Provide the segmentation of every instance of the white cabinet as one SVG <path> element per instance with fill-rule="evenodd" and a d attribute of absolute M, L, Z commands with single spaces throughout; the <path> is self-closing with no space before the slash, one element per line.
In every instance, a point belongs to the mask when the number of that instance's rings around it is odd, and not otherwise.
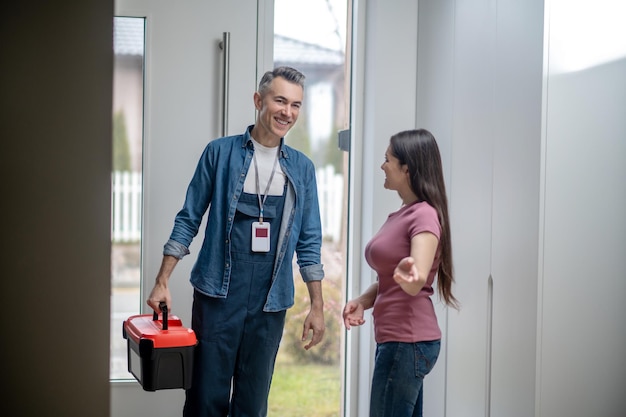
<path fill-rule="evenodd" d="M 444 373 L 443 382 L 426 380 L 425 412 L 444 408 L 447 416 L 480 417 L 487 416 L 528 417 L 534 414 L 536 346 L 538 242 L 541 142 L 541 118 L 543 2 L 423 2 L 419 4 L 419 38 L 417 112 L 417 125 L 431 130 L 440 143 L 449 195 L 456 280 L 455 292 L 461 303 L 461 311 L 450 310 L 439 317 L 445 328 L 444 340 L 448 349 L 443 351 L 436 372 Z M 429 383 L 437 385 L 429 390 Z"/>
<path fill-rule="evenodd" d="M 453 417 L 492 416 L 622 416 L 626 407 L 626 400 L 618 389 L 626 384 L 626 328 L 623 323 L 626 312 L 626 222 L 626 118 L 626 44 L 617 35 L 626 12 L 614 3 L 543 1 L 517 1 L 419 2 L 417 125 L 431 129 L 440 142 L 449 187 L 457 295 L 463 305 L 461 311 L 442 312 L 447 347 L 434 373 L 441 373 L 435 381 L 427 379 L 425 405 L 429 411 L 445 409 L 445 415 Z M 582 20 L 589 31 L 579 32 Z"/>

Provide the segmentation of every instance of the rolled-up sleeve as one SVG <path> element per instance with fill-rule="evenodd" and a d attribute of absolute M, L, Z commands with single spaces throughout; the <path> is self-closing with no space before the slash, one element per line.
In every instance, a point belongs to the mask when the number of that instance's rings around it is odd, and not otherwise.
<path fill-rule="evenodd" d="M 190 253 L 189 249 L 184 245 L 170 238 L 164 246 L 163 255 L 166 256 L 173 256 L 180 260 L 182 258 Z"/>
<path fill-rule="evenodd" d="M 314 264 L 309 266 L 301 267 L 299 270 L 301 275 L 304 282 L 319 281 L 323 279 L 324 275 L 323 264 Z"/>

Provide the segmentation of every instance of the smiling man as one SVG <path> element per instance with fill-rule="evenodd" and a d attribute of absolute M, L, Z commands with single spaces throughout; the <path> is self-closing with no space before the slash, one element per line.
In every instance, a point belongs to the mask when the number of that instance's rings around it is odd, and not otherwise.
<path fill-rule="evenodd" d="M 303 102 L 304 75 L 291 67 L 279 67 L 264 74 L 253 97 L 258 119 L 242 134 L 212 140 L 205 148 L 187 190 L 185 202 L 176 217 L 171 235 L 164 247 L 162 264 L 147 303 L 158 313 L 160 302 L 172 303 L 168 282 L 174 267 L 185 256 L 207 210 L 208 216 L 204 240 L 189 279 L 193 288 L 192 327 L 199 341 L 195 350 L 192 388 L 187 390 L 183 416 L 188 417 L 228 416 L 233 417 L 266 416 L 271 379 L 285 321 L 286 310 L 294 304 L 292 257 L 296 254 L 300 273 L 308 289 L 311 307 L 303 326 L 302 339 L 307 350 L 321 342 L 325 331 L 321 282 L 324 276 L 321 255 L 322 235 L 314 165 L 308 157 L 284 143 L 284 137 L 296 122 Z"/>

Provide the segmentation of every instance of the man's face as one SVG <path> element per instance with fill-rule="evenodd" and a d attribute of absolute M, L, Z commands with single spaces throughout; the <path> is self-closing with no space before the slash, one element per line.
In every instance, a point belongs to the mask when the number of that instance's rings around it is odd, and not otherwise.
<path fill-rule="evenodd" d="M 303 97 L 303 89 L 300 85 L 286 81 L 283 77 L 277 77 L 272 80 L 269 90 L 262 98 L 258 92 L 254 95 L 255 106 L 258 111 L 257 122 L 257 127 L 260 128 L 264 136 L 271 136 L 273 140 L 279 139 L 284 137 L 297 120 L 302 103 Z"/>

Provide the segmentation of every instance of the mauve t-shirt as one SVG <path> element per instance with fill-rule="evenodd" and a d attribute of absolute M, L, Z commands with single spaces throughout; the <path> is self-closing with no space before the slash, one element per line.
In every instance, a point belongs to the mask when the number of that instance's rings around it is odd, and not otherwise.
<path fill-rule="evenodd" d="M 378 293 L 374 303 L 373 316 L 376 342 L 381 343 L 394 341 L 412 343 L 422 341 L 438 340 L 442 337 L 430 296 L 434 293 L 432 286 L 440 261 L 440 247 L 437 248 L 436 255 L 425 285 L 417 295 L 412 296 L 404 292 L 400 286 L 393 280 L 393 272 L 400 260 L 410 254 L 411 238 L 422 232 L 430 232 L 439 238 L 441 231 L 436 210 L 426 202 L 414 202 L 390 214 L 375 236 L 370 240 L 365 249 L 365 257 L 370 267 L 377 272 L 379 284 Z"/>

